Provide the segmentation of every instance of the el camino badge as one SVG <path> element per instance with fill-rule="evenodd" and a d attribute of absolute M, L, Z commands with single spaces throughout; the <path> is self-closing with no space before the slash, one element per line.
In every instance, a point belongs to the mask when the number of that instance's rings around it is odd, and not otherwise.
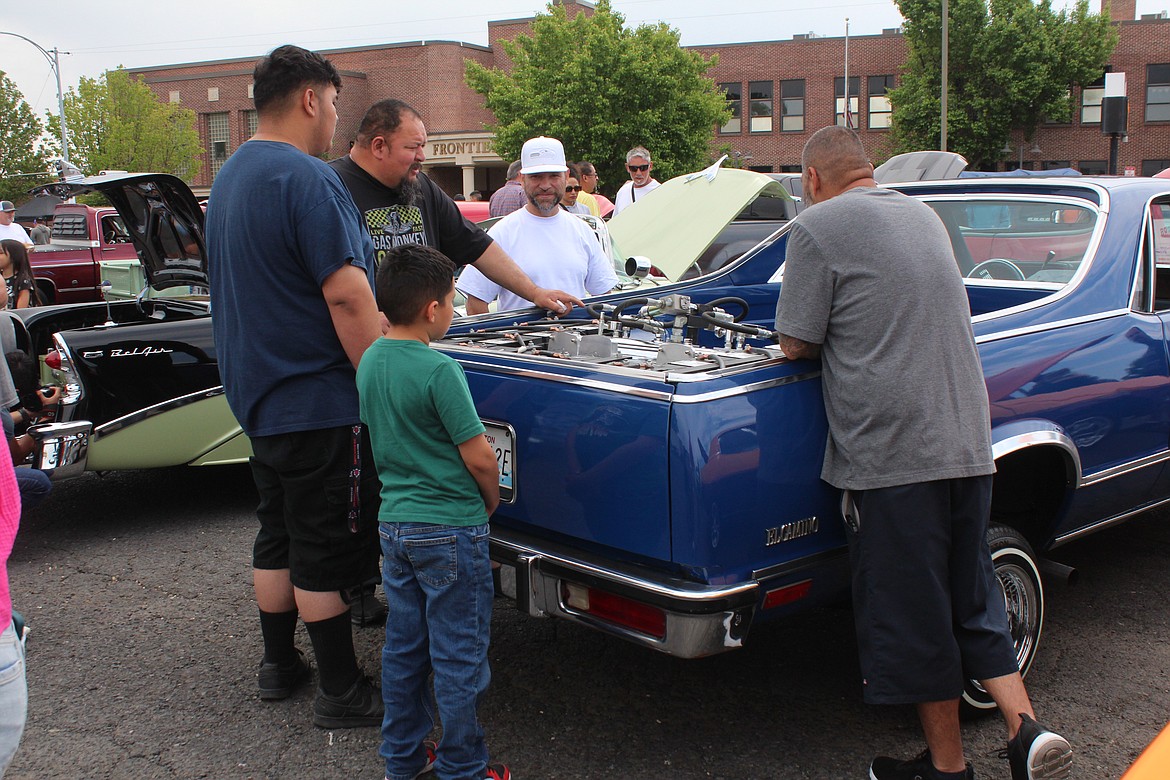
<path fill-rule="evenodd" d="M 160 354 L 173 353 L 172 349 L 160 347 L 146 346 L 131 349 L 111 348 L 107 357 L 113 358 L 142 356 L 142 357 Z M 83 351 L 82 354 L 83 359 L 94 359 L 104 357 L 104 350 L 94 350 L 92 351 Z"/>
<path fill-rule="evenodd" d="M 813 517 L 802 519 L 776 527 L 766 529 L 766 537 L 765 546 L 772 546 L 807 536 L 816 533 L 819 528 L 819 518 Z"/>

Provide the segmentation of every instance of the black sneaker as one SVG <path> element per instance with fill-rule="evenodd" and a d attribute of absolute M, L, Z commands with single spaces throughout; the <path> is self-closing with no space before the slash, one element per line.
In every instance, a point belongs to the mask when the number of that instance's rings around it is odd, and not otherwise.
<path fill-rule="evenodd" d="M 298 648 L 295 661 L 284 665 L 262 661 L 258 674 L 259 697 L 263 700 L 280 700 L 288 698 L 297 687 L 309 678 L 311 671 L 310 666 L 302 653 Z"/>
<path fill-rule="evenodd" d="M 903 760 L 882 756 L 875 758 L 871 764 L 869 774 L 870 780 L 937 780 L 959 775 L 959 773 L 941 773 L 934 767 L 930 757 L 929 749 L 913 759 Z M 974 774 L 972 766 L 968 763 L 962 777 L 966 780 L 973 780 Z"/>
<path fill-rule="evenodd" d="M 1005 752 L 1009 762 L 1013 780 L 1057 780 L 1070 777 L 1072 764 L 1072 750 L 1068 741 L 1061 736 L 1047 730 L 1026 714 L 1021 713 L 1022 724 L 1017 734 L 1009 743 Z"/>
<path fill-rule="evenodd" d="M 313 724 L 323 728 L 349 728 L 373 726 L 381 726 L 383 720 L 384 708 L 381 690 L 364 675 L 360 675 L 350 689 L 340 696 L 332 696 L 319 689 L 313 708 Z"/>
<path fill-rule="evenodd" d="M 385 624 L 389 608 L 371 592 L 363 594 L 350 605 L 351 619 L 352 624 L 357 627 L 363 627 Z"/>
<path fill-rule="evenodd" d="M 485 780 L 512 780 L 512 776 L 508 767 L 503 764 L 491 764 L 487 766 Z"/>

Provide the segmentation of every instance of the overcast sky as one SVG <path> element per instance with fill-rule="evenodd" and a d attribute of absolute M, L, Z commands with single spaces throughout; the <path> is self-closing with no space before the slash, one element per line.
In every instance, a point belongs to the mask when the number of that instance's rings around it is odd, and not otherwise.
<path fill-rule="evenodd" d="M 0 13 L 0 30 L 29 37 L 46 50 L 60 49 L 62 80 L 66 92 L 83 76 L 96 77 L 108 68 L 149 66 L 258 55 L 286 42 L 317 49 L 431 39 L 487 44 L 487 21 L 529 17 L 547 8 L 540 0 L 427 0 L 418 3 L 395 0 L 285 0 L 278 3 L 243 0 L 102 0 L 58 0 L 49 4 L 18 4 L 28 11 L 18 15 L 16 2 L 6 0 Z M 783 39 L 809 32 L 832 37 L 844 36 L 846 17 L 851 35 L 879 34 L 884 28 L 901 26 L 901 16 L 892 0 L 737 0 L 733 4 L 705 0 L 614 0 L 613 6 L 631 26 L 662 21 L 679 30 L 683 45 Z M 56 84 L 46 59 L 32 45 L 12 36 L 0 36 L 0 69 L 11 78 L 38 115 L 57 110 Z M 1137 0 L 1137 14 L 1156 13 L 1170 7 L 1170 0 Z M 1071 0 L 1053 0 L 1056 8 L 1071 6 Z"/>

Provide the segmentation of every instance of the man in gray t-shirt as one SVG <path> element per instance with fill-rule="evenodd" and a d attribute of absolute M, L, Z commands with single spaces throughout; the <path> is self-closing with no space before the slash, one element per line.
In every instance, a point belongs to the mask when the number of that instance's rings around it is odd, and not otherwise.
<path fill-rule="evenodd" d="M 789 239 L 783 291 L 798 290 L 800 295 L 782 295 L 777 316 L 787 335 L 821 346 L 825 405 L 831 430 L 822 475 L 826 481 L 841 489 L 860 490 L 993 473 L 988 398 L 972 335 L 967 298 L 944 226 L 929 206 L 896 191 L 857 186 L 826 202 L 794 223 Z"/>
<path fill-rule="evenodd" d="M 973 777 L 959 733 L 958 704 L 966 677 L 978 678 L 1006 717 L 1013 780 L 1049 777 L 1031 761 L 1034 755 L 1052 756 L 1067 769 L 1072 753 L 1065 739 L 1037 725 L 1018 669 L 1000 588 L 996 582 L 986 538 L 994 462 L 991 449 L 988 399 L 972 331 L 968 301 L 945 228 L 929 206 L 895 191 L 877 189 L 872 167 L 855 132 L 833 126 L 814 133 L 803 151 L 803 194 L 810 206 L 792 224 L 776 321 L 783 350 L 792 359 L 821 357 L 824 400 L 829 430 L 821 478 L 846 492 L 855 617 L 866 702 L 881 704 L 916 704 L 929 751 L 907 762 L 878 756 L 869 768 L 872 780 Z"/>

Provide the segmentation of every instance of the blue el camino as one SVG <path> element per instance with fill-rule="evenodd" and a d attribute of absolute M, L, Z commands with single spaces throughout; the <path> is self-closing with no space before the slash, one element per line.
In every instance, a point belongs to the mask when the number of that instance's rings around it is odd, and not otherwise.
<path fill-rule="evenodd" d="M 740 647 L 756 624 L 849 595 L 839 494 L 818 478 L 826 435 L 817 362 L 787 360 L 770 339 L 788 235 L 783 229 L 729 266 L 695 279 L 598 299 L 568 322 L 548 321 L 532 310 L 468 321 L 437 345 L 464 364 L 477 406 L 496 442 L 509 498 L 493 519 L 493 555 L 501 564 L 501 588 L 531 615 L 566 618 L 665 652 L 692 658 Z M 946 225 L 966 284 L 991 404 L 997 472 L 990 543 L 1010 614 L 1021 666 L 1026 673 L 1038 648 L 1044 618 L 1043 570 L 1060 574 L 1063 568 L 1043 558 L 1055 547 L 1170 500 L 1170 378 L 1165 329 L 1170 310 L 1170 182 L 1152 179 L 960 179 L 897 185 L 930 205 Z M 657 228 L 683 230 L 689 215 L 662 201 Z M 973 682 L 966 699 L 976 709 L 994 706 Z"/>
<path fill-rule="evenodd" d="M 492 555 L 500 564 L 498 585 L 526 613 L 575 621 L 678 657 L 701 657 L 742 646 L 759 623 L 849 596 L 839 494 L 819 479 L 826 432 L 817 362 L 790 360 L 774 345 L 774 309 L 783 278 L 787 228 L 719 267 L 695 267 L 693 262 L 716 239 L 698 225 L 732 199 L 768 193 L 769 178 L 743 170 L 711 170 L 670 181 L 608 226 L 614 245 L 636 256 L 628 264 L 634 281 L 558 322 L 530 309 L 462 319 L 436 347 L 460 360 L 498 455 L 505 501 L 492 519 Z M 968 179 L 895 185 L 935 209 L 952 240 L 964 276 L 992 409 L 997 472 L 989 538 L 1025 673 L 1040 644 L 1045 602 L 1041 571 L 1060 572 L 1049 552 L 1064 543 L 1170 501 L 1170 180 L 1138 178 Z M 54 378 L 67 387 L 57 422 L 38 431 L 40 463 L 59 472 L 240 462 L 248 456 L 247 442 L 222 401 L 206 301 L 141 296 L 137 301 L 30 309 L 22 313 L 29 349 L 48 355 Z M 174 177 L 116 176 L 87 180 L 122 210 L 148 274 L 166 283 L 199 286 L 203 212 Z M 966 700 L 977 709 L 993 706 L 973 682 Z M 725 211 L 730 220 L 748 200 L 735 200 Z"/>

